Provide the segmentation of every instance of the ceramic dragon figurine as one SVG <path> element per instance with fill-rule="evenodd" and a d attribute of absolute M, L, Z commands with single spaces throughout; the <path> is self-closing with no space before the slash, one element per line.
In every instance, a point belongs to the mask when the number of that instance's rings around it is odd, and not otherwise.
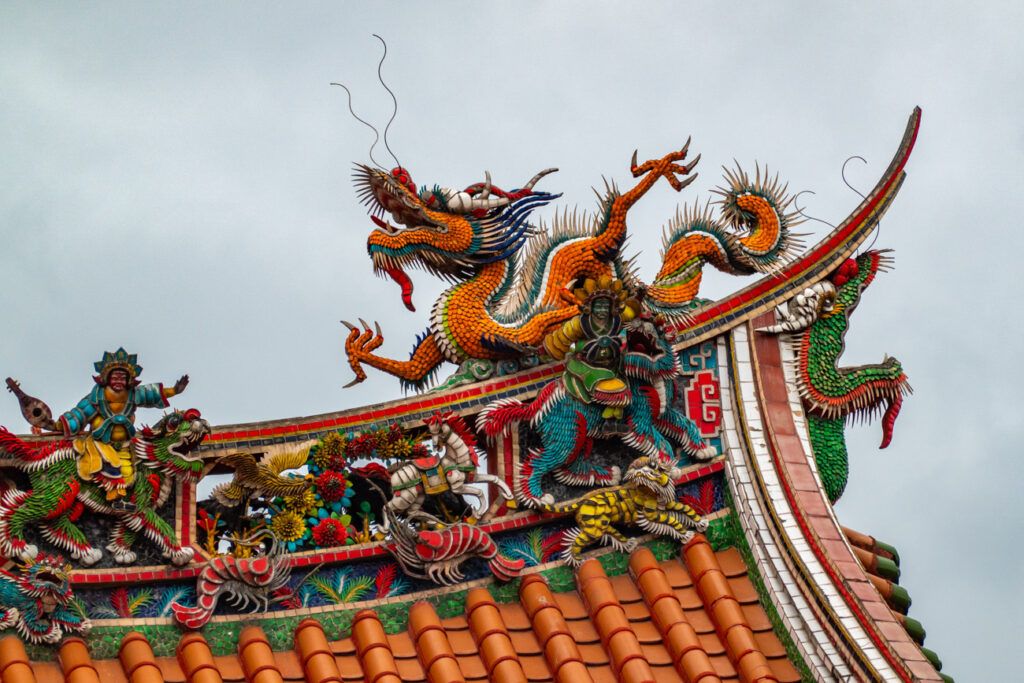
<path fill-rule="evenodd" d="M 838 360 L 842 353 L 850 315 L 859 303 L 861 296 L 877 275 L 892 264 L 883 251 L 869 251 L 854 259 L 847 260 L 831 277 L 807 289 L 776 314 L 782 319 L 776 324 L 761 331 L 770 333 L 793 332 L 796 336 L 797 359 L 796 368 L 799 392 L 808 409 L 808 425 L 810 440 L 824 488 L 831 502 L 838 501 L 847 484 L 849 468 L 844 432 L 844 420 L 853 417 L 868 417 L 882 412 L 883 439 L 880 448 L 886 448 L 891 442 L 895 421 L 900 411 L 904 395 L 912 391 L 899 360 L 887 356 L 881 363 L 851 367 L 838 367 Z"/>
<path fill-rule="evenodd" d="M 412 311 L 412 283 L 405 270 L 417 266 L 453 283 L 433 305 L 427 332 L 418 339 L 408 360 L 393 360 L 374 353 L 384 343 L 379 326 L 350 324 L 345 353 L 356 376 L 350 385 L 365 379 L 364 364 L 392 374 L 408 388 L 425 389 L 445 361 L 461 365 L 453 381 L 484 379 L 507 363 L 511 371 L 544 355 L 540 347 L 544 338 L 578 313 L 579 303 L 570 292 L 586 278 L 615 277 L 640 287 L 622 251 L 626 236 L 626 213 L 663 177 L 678 192 L 696 179 L 691 173 L 700 156 L 685 164 L 688 145 L 659 159 L 637 164 L 635 152 L 629 169 L 638 182 L 624 193 L 609 185 L 593 217 L 565 211 L 546 232 L 529 224 L 530 213 L 558 196 L 533 189 L 550 170 L 540 172 L 521 189 L 505 193 L 488 180 L 458 192 L 438 187 L 417 189 L 405 168 L 384 171 L 357 164 L 356 184 L 377 228 L 368 237 L 368 250 L 376 273 L 386 274 L 401 285 L 404 304 Z M 650 308 L 682 320 L 695 295 L 705 262 L 731 273 L 766 271 L 778 265 L 795 244 L 789 229 L 795 221 L 786 211 L 791 201 L 776 181 L 737 172 L 727 174 L 728 187 L 720 189 L 721 220 L 714 220 L 707 209 L 687 211 L 668 227 L 662 268 L 646 296 Z"/>
<path fill-rule="evenodd" d="M 7 459 L 5 464 L 27 473 L 29 487 L 25 490 L 10 488 L 0 496 L 0 552 L 9 557 L 32 559 L 39 550 L 24 538 L 29 527 L 38 526 L 46 539 L 84 565 L 95 564 L 103 553 L 93 546 L 75 522 L 84 509 L 113 518 L 107 549 L 117 563 L 130 564 L 137 558 L 132 546 L 140 534 L 155 545 L 168 560 L 177 565 L 187 564 L 193 558 L 193 549 L 180 545 L 171 526 L 158 512 L 171 495 L 177 481 L 196 482 L 203 476 L 204 463 L 196 448 L 210 432 L 210 427 L 197 410 L 172 411 L 151 427 L 140 429 L 130 441 L 136 472 L 125 499 L 133 504 L 131 509 L 117 508 L 107 499 L 106 490 L 96 481 L 78 479 L 78 454 L 70 440 L 42 443 L 27 443 L 0 427 L 0 455 Z"/>
<path fill-rule="evenodd" d="M 0 570 L 0 630 L 13 628 L 31 643 L 57 644 L 66 636 L 77 634 L 87 634 L 91 629 L 91 623 L 80 612 L 72 607 L 73 596 L 70 581 L 70 566 L 60 557 L 42 554 L 22 564 L 18 574 Z"/>

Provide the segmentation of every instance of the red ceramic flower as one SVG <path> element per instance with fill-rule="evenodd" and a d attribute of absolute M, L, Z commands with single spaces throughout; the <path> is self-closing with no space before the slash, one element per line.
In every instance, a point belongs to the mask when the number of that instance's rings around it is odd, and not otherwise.
<path fill-rule="evenodd" d="M 343 497 L 348 484 L 344 476 L 338 472 L 328 471 L 320 475 L 316 480 L 317 489 L 322 499 L 328 503 L 333 503 L 338 501 Z"/>
<path fill-rule="evenodd" d="M 348 537 L 348 532 L 345 526 L 340 520 L 332 518 L 327 518 L 320 521 L 312 530 L 312 536 L 317 547 L 327 547 L 343 545 Z"/>

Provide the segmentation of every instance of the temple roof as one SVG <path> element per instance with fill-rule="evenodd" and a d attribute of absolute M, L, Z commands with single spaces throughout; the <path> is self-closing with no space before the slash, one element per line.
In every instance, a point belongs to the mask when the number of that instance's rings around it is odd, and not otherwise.
<path fill-rule="evenodd" d="M 576 573 L 576 592 L 553 593 L 540 574 L 527 575 L 519 585 L 520 602 L 498 604 L 484 586 L 468 591 L 463 615 L 441 620 L 429 601 L 418 602 L 410 609 L 408 630 L 387 635 L 377 613 L 366 608 L 355 615 L 350 637 L 330 642 L 319 622 L 308 617 L 294 630 L 294 650 L 273 652 L 264 633 L 258 626 L 239 627 L 238 654 L 214 657 L 204 637 L 195 631 L 182 634 L 175 657 L 155 657 L 145 636 L 137 632 L 122 637 L 119 660 L 92 660 L 85 642 L 75 637 L 62 643 L 56 662 L 29 662 L 19 638 L 0 640 L 0 670 L 4 683 L 57 683 L 124 682 L 213 683 L 220 681 L 423 681 L 491 680 L 500 681 L 700 681 L 733 680 L 800 681 L 800 674 L 773 630 L 737 549 L 715 552 L 700 535 L 685 547 L 679 558 L 658 563 L 650 549 L 640 548 L 629 557 L 629 575 L 608 578 L 598 559 L 589 559 Z"/>

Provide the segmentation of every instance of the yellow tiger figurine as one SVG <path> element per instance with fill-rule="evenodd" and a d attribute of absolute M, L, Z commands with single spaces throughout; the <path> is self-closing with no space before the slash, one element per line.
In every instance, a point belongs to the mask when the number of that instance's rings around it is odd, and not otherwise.
<path fill-rule="evenodd" d="M 598 541 L 606 543 L 618 550 L 629 553 L 636 547 L 638 540 L 625 537 L 613 524 L 635 525 L 648 532 L 670 536 L 684 542 L 689 541 L 695 531 L 704 532 L 709 524 L 691 507 L 676 500 L 674 482 L 679 476 L 679 470 L 656 456 L 644 456 L 633 461 L 625 473 L 623 485 L 602 489 L 574 502 L 562 504 L 534 503 L 536 509 L 554 513 L 575 512 L 576 527 L 566 533 L 563 557 L 569 565 L 578 566 L 581 562 L 580 555 L 586 547 Z"/>

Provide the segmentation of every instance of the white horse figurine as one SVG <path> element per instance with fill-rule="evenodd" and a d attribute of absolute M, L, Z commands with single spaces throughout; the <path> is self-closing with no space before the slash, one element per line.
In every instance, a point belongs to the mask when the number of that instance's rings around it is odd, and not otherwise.
<path fill-rule="evenodd" d="M 477 472 L 480 466 L 475 437 L 462 418 L 452 413 L 437 412 L 426 421 L 434 449 L 439 450 L 443 447 L 444 452 L 440 457 L 432 456 L 401 463 L 391 473 L 391 485 L 394 495 L 386 505 L 387 510 L 398 516 L 407 517 L 421 509 L 428 495 L 438 495 L 448 490 L 459 496 L 467 495 L 476 498 L 478 505 L 472 508 L 474 518 L 480 519 L 487 509 L 483 489 L 470 484 L 477 482 L 494 484 L 506 500 L 513 500 L 513 495 L 509 486 L 502 480 L 494 475 Z M 386 531 L 389 527 L 390 515 L 384 514 L 381 527 Z"/>

